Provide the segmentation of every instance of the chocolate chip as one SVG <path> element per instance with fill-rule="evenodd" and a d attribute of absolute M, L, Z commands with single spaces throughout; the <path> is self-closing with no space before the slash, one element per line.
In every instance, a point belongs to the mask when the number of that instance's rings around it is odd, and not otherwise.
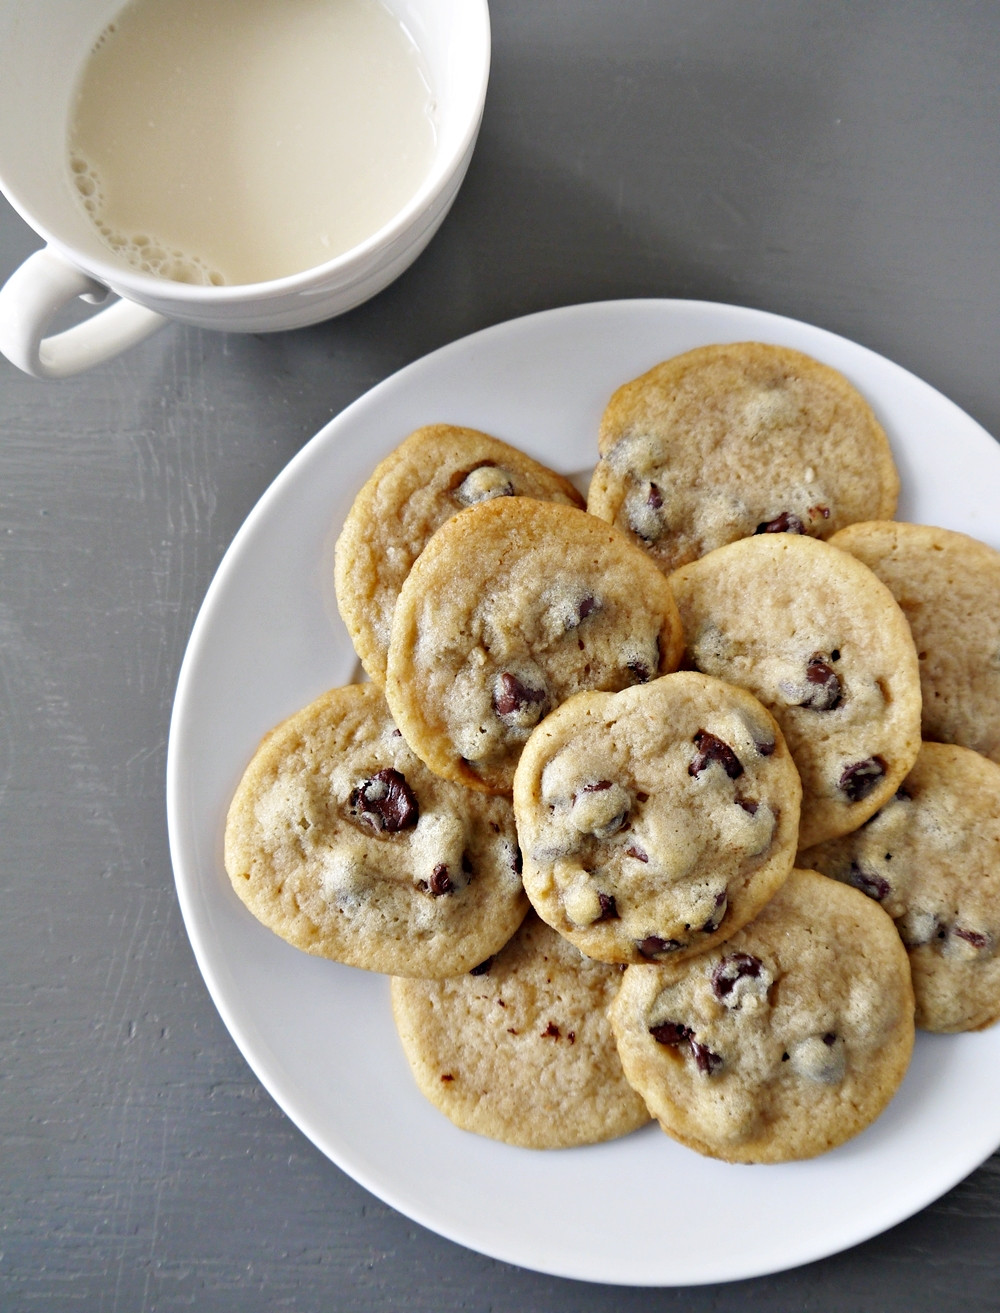
<path fill-rule="evenodd" d="M 403 775 L 392 768 L 384 768 L 351 792 L 350 805 L 359 813 L 360 819 L 379 832 L 395 833 L 410 828 L 416 824 L 418 817 L 418 804 Z"/>
<path fill-rule="evenodd" d="M 651 482 L 644 486 L 638 485 L 629 492 L 624 507 L 629 527 L 645 542 L 653 543 L 661 537 L 666 529 L 663 492 L 656 483 Z"/>
<path fill-rule="evenodd" d="M 759 807 L 759 803 L 755 800 L 737 796 L 734 801 L 751 816 L 755 815 Z"/>
<path fill-rule="evenodd" d="M 743 767 L 732 748 L 721 739 L 707 731 L 698 730 L 692 739 L 698 751 L 689 765 L 688 774 L 696 777 L 713 761 L 721 765 L 730 779 L 737 779 L 743 772 Z"/>
<path fill-rule="evenodd" d="M 968 929 L 956 925 L 952 930 L 953 934 L 964 941 L 977 950 L 985 949 L 989 943 L 989 938 L 986 934 Z"/>
<path fill-rule="evenodd" d="M 822 1037 L 822 1041 L 826 1046 L 831 1047 L 835 1044 L 838 1038 L 836 1034 L 832 1032 L 827 1032 Z"/>
<path fill-rule="evenodd" d="M 601 780 L 596 782 L 585 784 L 581 790 L 582 793 L 591 793 L 604 791 L 612 787 L 612 781 L 608 780 Z"/>
<path fill-rule="evenodd" d="M 755 530 L 755 535 L 766 533 L 778 533 L 787 532 L 801 534 L 805 533 L 805 527 L 801 519 L 791 511 L 782 511 L 777 517 L 770 521 L 758 524 Z"/>
<path fill-rule="evenodd" d="M 734 988 L 741 979 L 748 978 L 755 979 L 760 976 L 763 965 L 762 961 L 754 955 L 744 952 L 735 952 L 722 957 L 713 970 L 711 977 L 711 984 L 713 992 L 720 1001 L 725 1000 L 732 992 Z"/>
<path fill-rule="evenodd" d="M 695 1033 L 691 1028 L 679 1022 L 668 1021 L 649 1027 L 649 1032 L 657 1043 L 670 1047 L 680 1047 L 686 1045 L 693 1056 L 699 1071 L 710 1076 L 723 1065 L 723 1059 L 695 1038 Z"/>
<path fill-rule="evenodd" d="M 574 600 L 566 599 L 559 607 L 559 613 L 563 627 L 566 632 L 571 632 L 575 630 L 590 616 L 600 612 L 604 608 L 601 600 L 593 595 L 588 593 Z M 580 650 L 584 650 L 583 640 L 579 638 L 578 643 Z"/>
<path fill-rule="evenodd" d="M 626 667 L 635 677 L 638 683 L 643 684 L 649 681 L 650 673 L 648 666 L 642 661 L 636 659 L 628 661 Z"/>
<path fill-rule="evenodd" d="M 559 1027 L 554 1022 L 550 1021 L 547 1025 L 545 1031 L 541 1032 L 541 1037 L 553 1038 L 557 1039 L 561 1037 L 561 1032 Z"/>
<path fill-rule="evenodd" d="M 493 697 L 494 710 L 501 718 L 515 716 L 537 706 L 540 716 L 542 704 L 547 700 L 546 690 L 527 686 L 510 672 L 505 671 L 500 674 L 495 683 Z"/>
<path fill-rule="evenodd" d="M 439 897 L 453 892 L 455 887 L 450 877 L 447 865 L 439 863 L 434 869 L 427 884 L 428 890 L 432 896 Z"/>
<path fill-rule="evenodd" d="M 523 868 L 523 860 L 521 851 L 519 847 L 515 847 L 512 851 L 510 861 L 511 868 L 514 874 L 521 876 Z"/>
<path fill-rule="evenodd" d="M 891 885 L 886 879 L 876 873 L 864 870 L 856 862 L 852 862 L 845 882 L 858 889 L 872 899 L 879 902 L 884 901 L 891 891 Z"/>
<path fill-rule="evenodd" d="M 475 976 L 480 976 L 488 973 L 495 959 L 495 954 L 469 970 L 469 974 Z"/>
<path fill-rule="evenodd" d="M 661 956 L 667 955 L 686 946 L 682 941 L 674 939 L 666 940 L 657 936 L 647 936 L 635 944 L 640 955 L 650 960 L 654 960 Z"/>
<path fill-rule="evenodd" d="M 841 681 L 823 654 L 818 652 L 813 654 L 806 666 L 806 680 L 812 686 L 808 695 L 799 705 L 818 711 L 827 711 L 835 709 L 840 705 L 842 698 L 842 688 Z"/>
<path fill-rule="evenodd" d="M 849 765 L 844 768 L 839 781 L 839 786 L 851 802 L 856 802 L 865 798 L 874 790 L 885 775 L 887 768 L 886 764 L 880 757 L 876 756 Z"/>
<path fill-rule="evenodd" d="M 721 1056 L 711 1051 L 705 1046 L 692 1038 L 689 1042 L 690 1048 L 699 1071 L 706 1075 L 711 1075 L 723 1065 L 723 1060 Z"/>
<path fill-rule="evenodd" d="M 681 1022 L 667 1021 L 654 1026 L 649 1027 L 649 1032 L 656 1042 L 668 1046 L 675 1047 L 688 1042 L 693 1038 L 694 1032 Z"/>
<path fill-rule="evenodd" d="M 626 850 L 627 855 L 643 863 L 649 863 L 649 857 L 647 853 L 637 846 L 633 845 Z"/>
<path fill-rule="evenodd" d="M 597 919 L 598 922 L 620 919 L 616 904 L 616 900 L 614 896 L 598 891 L 597 895 L 600 908 L 600 914 Z"/>
<path fill-rule="evenodd" d="M 761 756 L 768 757 L 773 754 L 776 748 L 776 740 L 764 741 L 760 741 L 754 738 L 754 747 Z"/>

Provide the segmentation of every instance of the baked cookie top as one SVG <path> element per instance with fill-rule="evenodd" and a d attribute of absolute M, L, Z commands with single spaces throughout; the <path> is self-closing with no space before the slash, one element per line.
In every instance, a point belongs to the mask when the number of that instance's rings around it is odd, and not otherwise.
<path fill-rule="evenodd" d="M 650 559 L 614 528 L 574 507 L 520 497 L 491 500 L 458 513 L 438 529 L 414 564 L 397 601 L 390 643 L 386 695 L 394 717 L 413 749 L 432 770 L 477 789 L 509 793 L 517 760 L 532 727 L 571 694 L 587 689 L 617 690 L 677 668 L 682 642 L 678 615 L 669 584 Z"/>
<path fill-rule="evenodd" d="M 391 989 L 393 1012 L 403 1047 L 421 1092 L 459 1127 L 514 1145 L 537 1149 L 560 1148 L 608 1140 L 627 1133 L 650 1120 L 644 1102 L 626 1082 L 605 1012 L 621 980 L 620 969 L 590 961 L 530 913 L 515 936 L 501 952 L 471 973 L 439 982 L 393 979 Z"/>
<path fill-rule="evenodd" d="M 911 627 L 918 654 L 923 695 L 923 738 L 963 745 L 1000 762 L 1000 553 L 974 538 L 949 530 L 900 522 L 874 522 L 850 526 L 836 535 L 835 544 L 860 559 L 887 585 L 901 607 Z"/>
<path fill-rule="evenodd" d="M 387 973 L 435 978 L 467 971 L 504 945 L 517 928 L 528 906 L 520 880 L 520 858 L 512 809 L 505 799 L 476 794 L 430 773 L 407 747 L 375 685 L 334 688 L 265 736 L 243 776 L 229 810 L 225 835 L 225 865 L 237 894 L 259 920 L 298 948 L 351 965 Z"/>
<path fill-rule="evenodd" d="M 804 851 L 799 861 L 862 891 L 889 912 L 910 954 L 918 1027 L 936 1031 L 978 1030 L 997 1021 L 1000 1012 L 1000 767 L 967 748 L 927 742 L 901 788 L 859 831 Z"/>
<path fill-rule="evenodd" d="M 886 436 L 865 399 L 840 373 L 801 352 L 762 343 L 746 342 L 701 347 L 670 359 L 617 390 L 605 410 L 599 433 L 600 458 L 590 486 L 587 509 L 621 528 L 668 572 L 736 539 L 763 532 L 795 532 L 824 538 L 855 520 L 892 517 L 900 484 Z"/>
<path fill-rule="evenodd" d="M 476 430 L 438 423 L 417 429 L 378 465 L 357 496 L 344 523 L 335 548 L 335 588 L 339 608 L 364 669 L 373 681 L 384 686 L 392 614 L 398 594 L 412 564 L 434 531 L 461 509 L 491 498 L 521 495 L 582 507 L 584 500 L 568 480 L 503 441 Z"/>
<path fill-rule="evenodd" d="M 554 710 L 531 734 L 515 773 L 514 804 L 523 857 L 523 881 L 534 908 L 547 922 L 589 956 L 608 962 L 637 963 L 692 956 L 731 936 L 760 910 L 791 872 L 796 850 L 801 789 L 798 775 L 776 721 L 747 691 L 695 672 L 678 672 L 618 693 L 581 693 Z"/>
<path fill-rule="evenodd" d="M 916 654 L 906 620 L 887 588 L 860 562 L 829 544 L 794 534 L 756 536 L 720 548 L 671 575 L 686 637 L 685 664 L 751 690 L 770 710 L 780 725 L 802 780 L 801 848 L 855 829 L 893 794 L 913 764 L 920 746 L 920 685 Z"/>
<path fill-rule="evenodd" d="M 609 1014 L 626 1074 L 667 1134 L 700 1153 L 732 1162 L 770 1163 L 810 1158 L 835 1147 L 868 1126 L 888 1104 L 907 1070 L 914 1038 L 913 999 L 907 955 L 889 917 L 870 898 L 813 872 L 796 869 L 763 911 L 727 943 L 682 963 L 629 967 Z"/>

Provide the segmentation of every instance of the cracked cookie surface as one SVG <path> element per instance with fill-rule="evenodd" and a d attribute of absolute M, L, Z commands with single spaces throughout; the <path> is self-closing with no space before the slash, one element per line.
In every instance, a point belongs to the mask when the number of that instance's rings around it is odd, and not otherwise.
<path fill-rule="evenodd" d="M 866 566 L 834 546 L 796 534 L 758 536 L 724 546 L 670 576 L 686 635 L 685 664 L 751 690 L 778 720 L 803 781 L 801 848 L 855 829 L 893 794 L 915 761 L 920 745 L 920 681 L 916 652 L 906 619 L 889 591 Z"/>
<path fill-rule="evenodd" d="M 518 927 L 528 907 L 520 877 L 520 857 L 512 809 L 507 800 L 474 793 L 430 773 L 408 748 L 375 685 L 365 684 L 333 689 L 266 735 L 243 776 L 229 809 L 225 835 L 225 865 L 236 892 L 258 920 L 300 949 L 348 964 L 386 973 L 435 978 L 466 971 L 503 946 Z"/>
<path fill-rule="evenodd" d="M 529 912 L 518 933 L 498 955 L 473 972 L 440 982 L 393 979 L 391 989 L 393 1012 L 400 1038 L 420 1090 L 459 1127 L 511 1144 L 540 1149 L 595 1143 L 625 1134 L 650 1120 L 643 1100 L 626 1082 L 605 1012 L 621 981 L 620 969 L 591 961 Z"/>
<path fill-rule="evenodd" d="M 923 738 L 966 746 L 1000 763 L 1000 552 L 967 535 L 934 527 L 897 522 L 855 524 L 835 535 L 834 544 L 860 559 L 888 586 L 908 619 L 918 653 L 923 699 Z"/>
<path fill-rule="evenodd" d="M 910 955 L 918 1027 L 936 1031 L 976 1030 L 995 1023 L 1000 1012 L 1000 766 L 969 749 L 927 741 L 900 789 L 865 825 L 854 833 L 804 851 L 798 861 L 860 890 L 881 905 L 892 918 Z"/>
<path fill-rule="evenodd" d="M 386 695 L 394 717 L 415 752 L 436 772 L 480 790 L 510 792 L 517 760 L 533 726 L 566 698 L 584 689 L 614 690 L 645 682 L 677 667 L 682 641 L 677 610 L 668 582 L 651 561 L 614 528 L 572 507 L 525 498 L 501 498 L 461 511 L 438 530 L 414 564 L 397 601 L 390 645 Z"/>
<path fill-rule="evenodd" d="M 581 693 L 557 709 L 532 733 L 515 775 L 514 804 L 523 856 L 523 880 L 533 907 L 549 924 L 590 956 L 607 962 L 636 963 L 687 957 L 727 938 L 756 914 L 787 877 L 795 856 L 801 791 L 798 775 L 776 722 L 756 699 L 741 689 L 694 672 L 679 672 L 619 693 Z"/>
<path fill-rule="evenodd" d="M 584 500 L 568 480 L 507 443 L 477 430 L 439 423 L 417 429 L 378 465 L 355 499 L 338 538 L 335 554 L 335 583 L 338 606 L 365 671 L 374 682 L 384 686 L 392 616 L 398 594 L 413 563 L 434 531 L 459 510 L 488 499 L 522 495 L 581 507 Z"/>
<path fill-rule="evenodd" d="M 825 538 L 853 521 L 893 516 L 900 484 L 886 436 L 863 396 L 839 372 L 796 350 L 753 342 L 705 346 L 668 360 L 617 390 L 605 410 L 599 434 L 600 457 L 588 493 L 588 510 L 623 529 L 668 572 L 736 539 L 760 533 L 791 532 Z"/>
<path fill-rule="evenodd" d="M 724 945 L 682 963 L 628 967 L 609 1015 L 626 1073 L 668 1135 L 698 1152 L 730 1162 L 777 1162 L 808 1158 L 834 1148 L 867 1127 L 889 1103 L 908 1067 L 914 1039 L 913 1001 L 908 958 L 890 918 L 865 895 L 813 872 L 796 869 L 758 916 Z"/>

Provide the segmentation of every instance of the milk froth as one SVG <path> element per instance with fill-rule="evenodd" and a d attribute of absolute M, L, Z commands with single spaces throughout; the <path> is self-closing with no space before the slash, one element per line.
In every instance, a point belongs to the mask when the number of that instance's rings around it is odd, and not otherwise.
<path fill-rule="evenodd" d="M 312 268 L 358 245 L 390 221 L 415 194 L 429 171 L 435 147 L 435 104 L 419 51 L 395 16 L 378 0 L 133 0 L 99 38 L 84 65 L 71 114 L 68 148 L 70 182 L 105 244 L 136 269 L 176 281 L 222 285 L 259 282 Z"/>

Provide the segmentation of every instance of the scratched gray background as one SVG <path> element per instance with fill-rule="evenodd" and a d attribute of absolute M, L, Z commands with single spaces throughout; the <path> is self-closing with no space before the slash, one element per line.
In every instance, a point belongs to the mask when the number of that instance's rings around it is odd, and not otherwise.
<path fill-rule="evenodd" d="M 329 325 L 279 336 L 234 338 L 171 327 L 120 360 L 75 381 L 42 385 L 0 361 L 0 1309 L 21 1310 L 461 1310 L 920 1310 L 1000 1308 L 1000 1158 L 993 1158 L 937 1205 L 853 1251 L 789 1273 L 728 1286 L 649 1292 L 575 1284 L 519 1270 L 460 1249 L 394 1213 L 332 1167 L 277 1110 L 236 1051 L 201 985 L 174 900 L 164 823 L 164 749 L 175 678 L 197 608 L 224 549 L 258 496 L 306 440 L 343 406 L 400 366 L 469 331 L 539 308 L 614 296 L 680 296 L 742 303 L 809 320 L 863 342 L 931 381 L 994 433 L 1000 433 L 998 214 L 1000 210 L 1000 5 L 972 0 L 570 0 L 493 0 L 494 70 L 481 144 L 458 204 L 430 250 L 400 282 L 368 305 Z M 36 242 L 0 201 L 0 275 L 5 276 Z M 594 1200 L 595 1245 L 609 1200 Z"/>

